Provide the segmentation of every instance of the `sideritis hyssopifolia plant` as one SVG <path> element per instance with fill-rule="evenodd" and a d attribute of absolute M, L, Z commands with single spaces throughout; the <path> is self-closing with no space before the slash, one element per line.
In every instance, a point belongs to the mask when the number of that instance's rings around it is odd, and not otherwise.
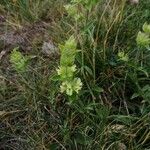
<path fill-rule="evenodd" d="M 82 85 L 81 79 L 76 77 L 75 77 L 77 70 L 76 65 L 74 64 L 76 53 L 79 51 L 76 48 L 77 45 L 74 37 L 72 35 L 65 43 L 64 45 L 60 45 L 59 47 L 61 55 L 60 61 L 60 65 L 58 69 L 57 68 L 57 73 L 59 77 L 59 80 L 62 82 L 60 88 L 61 93 L 65 93 L 69 96 L 71 96 L 76 93 L 77 95 L 81 89 Z"/>
<path fill-rule="evenodd" d="M 93 98 L 94 96 L 91 89 L 86 77 L 89 74 L 93 76 L 91 81 L 89 82 L 95 84 L 96 79 L 95 78 L 96 70 L 95 66 L 96 45 L 97 45 L 95 41 L 93 36 L 95 32 L 95 21 L 97 17 L 96 16 L 96 12 L 99 1 L 100 0 L 71 0 L 68 4 L 64 5 L 65 10 L 68 15 L 69 19 L 71 19 L 71 26 L 73 30 L 72 30 L 75 36 L 78 40 L 81 51 L 79 54 L 81 56 L 78 60 L 78 61 L 81 66 L 81 76 L 84 78 L 86 85 L 92 96 Z M 87 74 L 84 72 L 88 72 Z M 78 81 L 79 83 L 79 78 Z"/>
<path fill-rule="evenodd" d="M 149 61 L 150 45 L 150 24 L 146 23 L 144 23 L 143 28 L 142 26 L 143 31 L 139 31 L 136 39 L 137 44 L 139 48 L 138 51 L 140 53 L 139 56 L 140 56 L 138 60 L 139 63 L 140 61 L 140 69 L 144 72 L 146 76 L 145 80 L 147 80 L 147 78 L 149 78 L 150 71 L 149 69 L 149 65 L 148 63 L 144 63 L 144 61 L 148 62 Z M 150 88 L 149 83 L 148 85 L 146 81 L 145 83 L 146 83 L 145 85 L 141 87 L 140 83 L 138 88 L 139 88 L 137 92 L 133 94 L 132 99 L 138 97 L 142 97 L 143 99 L 142 103 L 143 103 L 142 111 L 144 111 L 145 108 L 146 110 L 146 102 L 150 103 Z"/>
<path fill-rule="evenodd" d="M 143 28 L 143 32 L 139 31 L 136 39 L 138 45 L 142 47 L 145 47 L 149 49 L 150 41 L 150 25 L 146 23 L 144 23 L 142 30 Z"/>
<path fill-rule="evenodd" d="M 24 57 L 20 51 L 19 53 L 19 48 L 14 48 L 10 55 L 10 61 L 13 67 L 18 73 L 26 71 L 28 63 L 29 57 L 25 56 Z"/>

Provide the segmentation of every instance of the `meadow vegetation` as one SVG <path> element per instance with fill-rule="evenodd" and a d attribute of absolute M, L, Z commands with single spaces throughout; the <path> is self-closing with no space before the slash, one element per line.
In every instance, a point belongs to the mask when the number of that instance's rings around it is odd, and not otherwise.
<path fill-rule="evenodd" d="M 1 0 L 0 3 L 0 109 L 0 149 L 5 150 L 109 150 L 146 150 L 150 149 L 150 15 L 150 0 L 141 0 L 137 5 L 131 5 L 127 0 L 27 0 Z M 46 44 L 49 49 L 44 49 Z"/>

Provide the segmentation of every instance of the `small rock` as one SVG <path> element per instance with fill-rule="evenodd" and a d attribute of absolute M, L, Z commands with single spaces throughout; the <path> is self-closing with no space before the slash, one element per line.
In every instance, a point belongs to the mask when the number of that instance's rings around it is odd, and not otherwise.
<path fill-rule="evenodd" d="M 7 21 L 6 20 L 6 18 L 4 16 L 0 15 L 0 23 Z"/>
<path fill-rule="evenodd" d="M 5 45 L 15 45 L 25 43 L 24 38 L 20 35 L 15 35 L 14 32 L 9 32 L 11 33 L 7 33 L 3 35 L 0 37 L 0 41 L 3 41 Z"/>
<path fill-rule="evenodd" d="M 0 52 L 0 62 L 2 58 L 6 53 L 6 50 L 5 52 L 4 50 Z"/>
<path fill-rule="evenodd" d="M 121 150 L 127 150 L 127 148 L 125 144 L 123 143 L 118 143 L 118 149 Z"/>
<path fill-rule="evenodd" d="M 53 55 L 57 55 L 59 51 L 57 47 L 50 41 L 46 42 L 44 42 L 42 48 L 42 53 L 45 54 L 49 56 Z"/>
<path fill-rule="evenodd" d="M 135 5 L 139 3 L 139 0 L 130 0 L 130 3 L 133 5 Z"/>

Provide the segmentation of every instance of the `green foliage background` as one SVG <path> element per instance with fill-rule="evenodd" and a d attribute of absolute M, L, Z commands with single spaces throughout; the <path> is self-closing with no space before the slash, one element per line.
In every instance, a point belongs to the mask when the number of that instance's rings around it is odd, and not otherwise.
<path fill-rule="evenodd" d="M 138 45 L 137 38 L 139 31 L 144 32 L 142 28 L 145 22 L 150 23 L 150 12 L 149 8 L 150 4 L 149 0 L 140 1 L 139 5 L 131 5 L 123 0 L 119 1 L 115 0 L 102 1 L 88 1 L 95 3 L 86 3 L 87 1 L 50 1 L 46 0 L 40 1 L 39 0 L 29 1 L 19 0 L 15 1 L 10 0 L 6 1 L 0 1 L 0 9 L 1 15 L 6 20 L 2 26 L 5 33 L 16 31 L 20 32 L 20 29 L 28 25 L 31 27 L 37 23 L 42 22 L 48 26 L 45 31 L 56 46 L 64 44 L 73 34 L 77 43 L 75 50 L 79 49 L 74 61 L 77 67 L 76 75 L 81 78 L 83 86 L 79 93 L 74 97 L 70 97 L 65 94 L 60 93 L 60 80 L 58 80 L 56 70 L 60 63 L 59 56 L 55 57 L 47 57 L 41 52 L 43 39 L 38 37 L 42 41 L 31 43 L 32 51 L 22 50 L 20 44 L 17 51 L 10 48 L 0 60 L 0 149 L 29 150 L 55 150 L 59 149 L 74 150 L 89 150 L 93 149 L 98 150 L 123 150 L 127 149 L 132 150 L 141 150 L 150 149 L 150 117 L 149 119 L 150 107 L 149 103 L 150 95 L 150 80 L 149 76 L 150 72 L 150 56 L 149 45 L 143 46 Z M 78 14 L 74 19 L 65 8 L 66 4 L 74 5 Z M 2 50 L 0 56 L 3 50 L 9 48 L 2 46 L 6 44 L 1 41 L 0 46 Z M 68 103 L 73 99 L 73 103 Z"/>

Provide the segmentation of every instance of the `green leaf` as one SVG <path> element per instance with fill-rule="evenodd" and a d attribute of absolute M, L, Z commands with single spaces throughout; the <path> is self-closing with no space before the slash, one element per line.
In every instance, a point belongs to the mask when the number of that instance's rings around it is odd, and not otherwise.
<path fill-rule="evenodd" d="M 84 66 L 84 68 L 88 73 L 89 75 L 93 76 L 93 72 L 92 71 L 88 66 Z"/>
<path fill-rule="evenodd" d="M 137 120 L 138 118 L 137 117 L 122 115 L 112 115 L 108 117 L 118 122 L 122 123 L 126 125 L 131 125 L 133 121 Z"/>
<path fill-rule="evenodd" d="M 103 88 L 100 87 L 96 85 L 91 89 L 94 91 L 100 93 L 104 91 Z"/>
<path fill-rule="evenodd" d="M 59 81 L 60 80 L 60 76 L 56 74 L 55 74 L 49 78 L 51 79 L 49 80 L 55 81 Z"/>
<path fill-rule="evenodd" d="M 138 93 L 134 93 L 131 98 L 132 99 L 139 97 L 139 94 Z"/>

